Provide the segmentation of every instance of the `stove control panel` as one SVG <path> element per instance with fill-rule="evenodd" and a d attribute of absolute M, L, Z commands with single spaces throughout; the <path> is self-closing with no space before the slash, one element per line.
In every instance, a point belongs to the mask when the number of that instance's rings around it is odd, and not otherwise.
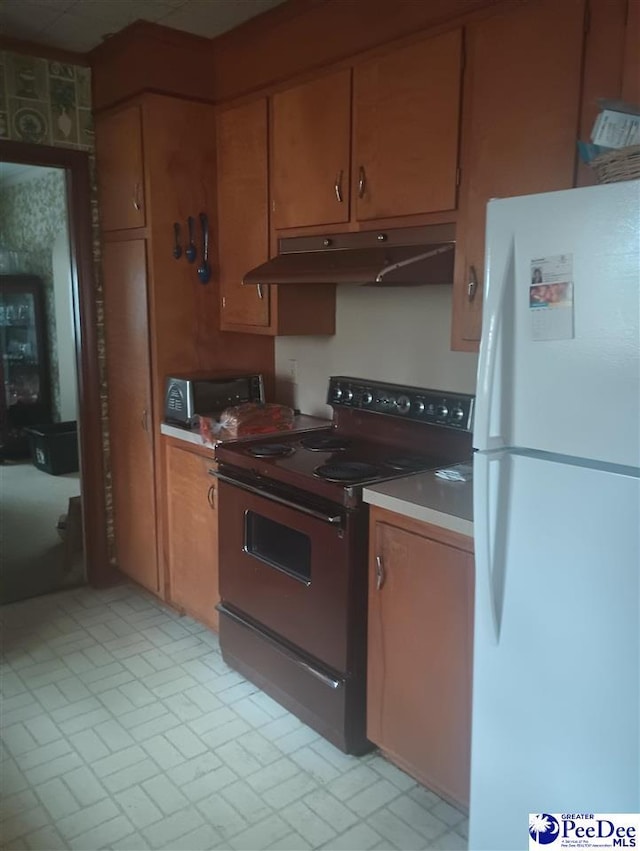
<path fill-rule="evenodd" d="M 327 403 L 334 407 L 358 409 L 470 432 L 473 421 L 474 396 L 449 392 L 341 376 L 330 377 Z"/>

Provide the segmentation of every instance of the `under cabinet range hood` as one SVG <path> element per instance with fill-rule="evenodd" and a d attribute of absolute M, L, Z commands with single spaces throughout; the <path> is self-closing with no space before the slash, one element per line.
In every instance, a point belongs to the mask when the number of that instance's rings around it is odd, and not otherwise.
<path fill-rule="evenodd" d="M 451 224 L 326 235 L 279 238 L 279 255 L 248 272 L 243 279 L 243 285 L 265 285 L 346 284 L 370 286 L 418 286 L 434 284 L 449 284 L 453 282 L 455 226 Z"/>

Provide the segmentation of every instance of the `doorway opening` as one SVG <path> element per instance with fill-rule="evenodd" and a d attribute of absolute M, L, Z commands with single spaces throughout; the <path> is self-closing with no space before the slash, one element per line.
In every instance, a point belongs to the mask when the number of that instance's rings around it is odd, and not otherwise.
<path fill-rule="evenodd" d="M 87 582 L 95 586 L 111 584 L 118 576 L 109 564 L 106 527 L 101 384 L 97 340 L 95 266 L 88 153 L 69 149 L 2 141 L 0 149 L 3 176 L 11 175 L 8 187 L 0 185 L 0 271 L 4 294 L 0 306 L 0 348 L 4 345 L 3 368 L 11 361 L 15 369 L 2 371 L 3 420 L 9 408 L 19 427 L 11 429 L 3 421 L 0 474 L 0 544 L 3 566 L 0 578 L 0 602 L 7 603 Z M 40 290 L 41 316 L 29 329 L 31 311 L 36 312 L 36 291 Z M 29 410 L 42 422 L 24 424 Z M 26 403 L 38 397 L 41 404 L 30 409 Z M 28 295 L 20 289 L 27 281 L 31 286 Z M 8 220 L 13 213 L 19 221 Z"/>
<path fill-rule="evenodd" d="M 64 169 L 0 162 L 0 372 L 2 387 L 0 398 L 0 439 L 3 570 L 0 579 L 0 602 L 7 603 L 84 583 L 85 576 L 81 532 L 81 489 L 77 443 L 78 415 L 73 296 L 65 178 Z"/>

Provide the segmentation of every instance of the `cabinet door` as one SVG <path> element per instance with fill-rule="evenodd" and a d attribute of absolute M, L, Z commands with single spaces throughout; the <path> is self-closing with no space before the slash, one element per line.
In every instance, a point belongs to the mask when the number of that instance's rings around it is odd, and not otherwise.
<path fill-rule="evenodd" d="M 481 331 L 486 204 L 490 198 L 529 194 L 569 188 L 573 185 L 580 95 L 581 66 L 584 35 L 584 0 L 540 0 L 471 25 L 467 34 L 467 58 L 463 118 L 462 181 L 457 233 L 452 343 L 453 349 L 476 350 Z"/>
<path fill-rule="evenodd" d="M 118 112 L 96 118 L 96 150 L 100 216 L 101 228 L 106 231 L 140 227 L 145 227 L 145 214 L 141 118 L 139 106 L 131 106 Z"/>
<path fill-rule="evenodd" d="M 244 273 L 269 259 L 268 202 L 267 122 L 267 100 L 262 99 L 221 113 L 217 121 L 218 203 L 218 233 L 221 315 L 221 329 L 226 330 L 231 326 L 265 327 L 269 325 L 269 287 L 241 286 Z"/>
<path fill-rule="evenodd" d="M 168 443 L 166 452 L 168 505 L 168 526 L 167 530 L 170 594 L 173 603 L 183 608 L 186 613 L 217 629 L 218 617 L 215 606 L 219 600 L 218 577 L 217 483 L 212 474 L 214 461 Z"/>
<path fill-rule="evenodd" d="M 356 201 L 356 219 L 362 220 L 456 209 L 456 175 L 458 163 L 458 135 L 462 65 L 462 31 L 454 30 L 397 50 L 357 66 L 354 72 L 354 144 L 352 196 Z"/>
<path fill-rule="evenodd" d="M 468 803 L 470 743 L 473 600 L 473 562 L 469 553 L 378 520 L 374 527 L 369 578 L 367 724 L 367 737 L 424 784 L 462 804 Z M 384 581 L 378 590 L 377 557 L 384 572 Z"/>
<path fill-rule="evenodd" d="M 343 70 L 277 94 L 272 98 L 272 223 L 276 229 L 347 222 L 349 218 L 349 164 L 351 108 L 351 70 Z"/>
<path fill-rule="evenodd" d="M 152 591 L 158 592 L 158 571 L 156 549 L 156 526 L 152 410 L 146 280 L 146 256 L 144 239 L 120 242 L 104 242 L 103 247 L 103 273 L 107 378 L 109 390 L 109 433 L 117 566 L 122 572 Z"/>

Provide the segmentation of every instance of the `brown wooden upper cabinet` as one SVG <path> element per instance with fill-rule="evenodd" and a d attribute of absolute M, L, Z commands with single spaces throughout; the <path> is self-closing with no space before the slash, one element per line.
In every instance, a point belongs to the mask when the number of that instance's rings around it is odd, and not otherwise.
<path fill-rule="evenodd" d="M 268 160 L 268 107 L 266 97 L 255 101 L 220 112 L 217 118 L 218 222 L 220 315 L 220 330 L 270 335 L 334 334 L 335 328 L 335 288 L 324 285 L 307 286 L 303 288 L 270 286 L 243 286 L 242 279 L 248 271 L 269 259 Z"/>
<path fill-rule="evenodd" d="M 102 230 L 107 231 L 143 227 L 146 223 L 142 138 L 142 119 L 139 105 L 133 105 L 114 113 L 98 118 L 99 130 L 96 134 L 96 154 L 99 165 L 98 172 L 100 223 Z"/>
<path fill-rule="evenodd" d="M 460 203 L 457 226 L 452 337 L 452 349 L 477 350 L 481 330 L 486 205 L 489 199 L 565 189 L 573 186 L 580 101 L 581 73 L 585 18 L 585 0 L 539 0 L 535 3 L 523 4 L 473 24 L 467 30 L 462 134 Z"/>
<path fill-rule="evenodd" d="M 277 229 L 327 224 L 346 223 L 349 219 L 349 169 L 351 102 L 351 72 L 348 68 L 274 95 L 272 99 L 272 224 Z"/>
<path fill-rule="evenodd" d="M 270 321 L 268 288 L 243 287 L 241 283 L 244 274 L 254 267 L 266 261 L 269 255 L 267 152 L 267 102 L 264 98 L 220 113 L 217 118 L 218 208 L 218 241 L 221 308 L 221 329 L 232 330 L 238 326 L 268 328 Z"/>
<path fill-rule="evenodd" d="M 459 28 L 382 54 L 356 65 L 353 69 L 341 70 L 279 93 L 272 97 L 272 184 L 272 224 L 276 230 L 317 225 L 332 225 L 455 209 L 462 52 L 462 34 Z"/>
<path fill-rule="evenodd" d="M 412 44 L 357 65 L 354 70 L 353 158 L 352 197 L 355 201 L 354 217 L 358 221 L 450 210 L 456 208 L 456 182 L 462 62 L 462 31 L 457 29 Z"/>

